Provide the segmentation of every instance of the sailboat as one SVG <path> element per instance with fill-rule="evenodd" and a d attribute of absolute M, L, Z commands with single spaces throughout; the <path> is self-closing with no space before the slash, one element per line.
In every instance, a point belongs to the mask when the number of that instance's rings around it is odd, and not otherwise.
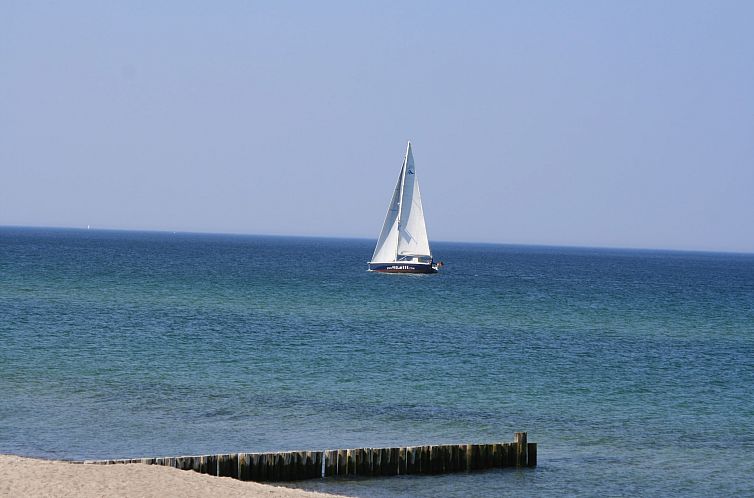
<path fill-rule="evenodd" d="M 368 271 L 391 273 L 437 273 L 438 265 L 434 263 L 429 244 L 419 188 L 410 141 L 409 140 L 404 160 L 379 238 L 371 260 L 368 264 Z"/>

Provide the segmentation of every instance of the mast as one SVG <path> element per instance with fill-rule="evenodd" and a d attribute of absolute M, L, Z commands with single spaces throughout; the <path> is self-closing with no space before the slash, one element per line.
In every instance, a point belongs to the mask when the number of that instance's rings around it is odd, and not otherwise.
<path fill-rule="evenodd" d="M 401 182 L 398 211 L 397 220 L 397 229 L 398 235 L 396 243 L 396 259 L 397 259 L 399 244 L 400 246 L 400 238 L 401 220 L 404 196 L 405 180 L 406 171 L 408 158 L 411 146 L 410 140 L 408 142 L 406 152 L 402 169 L 401 174 Z"/>

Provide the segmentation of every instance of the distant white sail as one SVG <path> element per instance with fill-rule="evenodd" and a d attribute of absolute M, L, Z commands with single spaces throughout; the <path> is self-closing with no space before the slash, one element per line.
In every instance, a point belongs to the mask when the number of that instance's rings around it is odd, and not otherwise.
<path fill-rule="evenodd" d="M 428 240 L 420 192 L 410 143 L 409 141 L 404 161 L 372 259 L 372 263 L 382 263 L 399 261 L 409 257 L 432 258 Z"/>
<path fill-rule="evenodd" d="M 409 141 L 406 157 L 406 162 L 404 166 L 404 174 L 403 193 L 401 203 L 402 208 L 399 226 L 399 239 L 397 251 L 398 256 L 422 256 L 431 257 L 420 192 L 410 143 Z"/>
<path fill-rule="evenodd" d="M 395 261 L 397 256 L 398 238 L 398 218 L 401 187 L 405 165 L 399 176 L 386 216 L 383 227 L 372 257 L 372 261 L 379 262 L 388 262 Z"/>

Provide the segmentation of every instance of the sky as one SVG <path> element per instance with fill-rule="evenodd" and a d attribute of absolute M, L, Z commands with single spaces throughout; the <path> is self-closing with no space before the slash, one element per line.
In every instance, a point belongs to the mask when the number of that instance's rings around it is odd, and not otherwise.
<path fill-rule="evenodd" d="M 377 238 L 401 165 L 407 140 L 411 139 L 430 240 L 754 252 L 754 1 L 471 1 L 467 2 L 237 1 L 0 1 L 0 225 L 44 226 Z"/>

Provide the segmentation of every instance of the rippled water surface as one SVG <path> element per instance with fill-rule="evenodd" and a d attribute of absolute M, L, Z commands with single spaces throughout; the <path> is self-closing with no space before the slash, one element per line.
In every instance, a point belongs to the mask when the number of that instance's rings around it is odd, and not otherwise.
<path fill-rule="evenodd" d="M 374 241 L 151 233 L 0 228 L 0 453 L 71 459 L 496 441 L 512 440 L 513 431 L 524 430 L 540 445 L 537 469 L 492 471 L 466 475 L 315 481 L 298 486 L 360 496 L 597 495 L 754 494 L 754 255 L 578 249 L 436 243 L 432 250 L 447 264 L 438 276 L 374 275 L 365 271 Z"/>

